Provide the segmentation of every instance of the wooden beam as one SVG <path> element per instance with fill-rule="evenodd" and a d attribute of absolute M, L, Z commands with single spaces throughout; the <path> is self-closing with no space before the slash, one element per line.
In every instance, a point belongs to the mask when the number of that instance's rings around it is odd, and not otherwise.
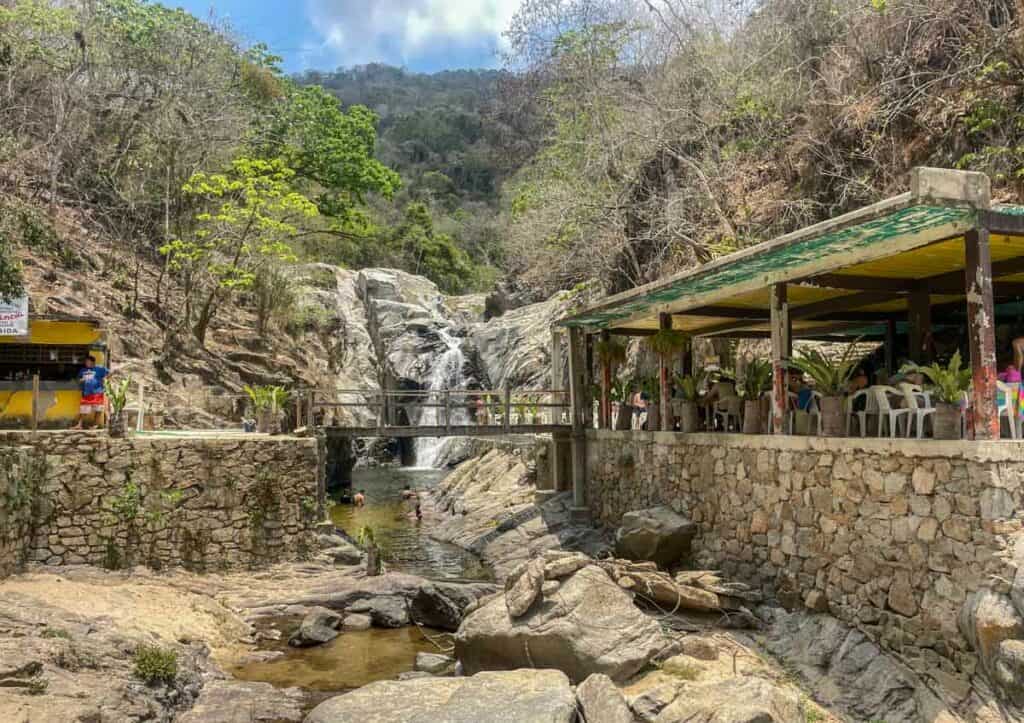
<path fill-rule="evenodd" d="M 607 330 L 610 334 L 615 335 L 637 337 L 643 337 L 652 336 L 657 333 L 656 329 L 613 328 Z"/>
<path fill-rule="evenodd" d="M 989 209 L 977 210 L 978 226 L 988 229 L 989 233 L 993 233 L 1013 236 L 1024 235 L 1024 216 L 1005 213 Z"/>
<path fill-rule="evenodd" d="M 773 392 L 774 402 L 772 410 L 774 433 L 784 434 L 788 399 L 786 378 L 791 350 L 791 332 L 787 288 L 785 284 L 776 284 L 771 287 L 770 316 L 773 375 Z"/>
<path fill-rule="evenodd" d="M 659 418 L 661 431 L 672 431 L 674 424 L 671 408 L 671 383 L 669 366 L 671 361 L 666 354 L 659 354 L 659 388 L 660 392 L 659 403 Z M 661 330 L 672 330 L 672 315 L 663 312 L 659 317 L 659 326 Z"/>
<path fill-rule="evenodd" d="M 929 287 L 920 284 L 910 295 L 908 299 L 909 347 L 908 352 L 911 360 L 917 363 L 922 363 L 927 360 L 928 348 L 931 343 L 931 312 Z"/>
<path fill-rule="evenodd" d="M 900 293 L 880 291 L 866 291 L 791 308 L 789 317 L 793 320 L 811 318 L 823 313 L 838 312 L 847 309 L 855 309 L 861 307 L 885 302 L 900 298 Z"/>
<path fill-rule="evenodd" d="M 997 373 L 994 328 L 994 306 L 992 294 L 992 266 L 989 242 L 989 229 L 980 227 L 968 232 L 965 236 L 965 291 L 967 299 L 967 321 L 972 379 L 971 419 L 974 439 L 998 439 L 1000 435 L 1000 426 L 997 408 Z"/>
<path fill-rule="evenodd" d="M 796 285 L 805 287 L 860 291 L 885 291 L 901 293 L 908 292 L 914 283 L 914 279 L 876 277 L 828 273 L 801 280 Z"/>

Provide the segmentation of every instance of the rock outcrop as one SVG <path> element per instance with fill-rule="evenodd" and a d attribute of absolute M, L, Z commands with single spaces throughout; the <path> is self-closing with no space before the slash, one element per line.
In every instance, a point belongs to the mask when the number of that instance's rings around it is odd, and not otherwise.
<path fill-rule="evenodd" d="M 483 599 L 479 606 L 467 614 L 455 637 L 455 653 L 468 674 L 486 670 L 503 670 L 525 667 L 555 668 L 563 671 L 575 682 L 581 682 L 594 673 L 602 673 L 617 681 L 623 681 L 636 673 L 669 643 L 657 622 L 634 606 L 631 595 L 618 586 L 601 567 L 589 565 L 561 580 L 551 595 L 539 595 L 522 615 L 513 618 L 504 595 Z"/>
<path fill-rule="evenodd" d="M 431 677 L 400 681 L 381 681 L 326 701 L 316 707 L 305 719 L 305 723 L 468 723 L 572 723 L 575 719 L 576 699 L 565 675 L 557 670 L 513 670 L 509 671 L 479 673 L 470 677 L 439 678 Z"/>
<path fill-rule="evenodd" d="M 658 506 L 624 513 L 615 538 L 616 555 L 627 559 L 652 561 L 664 568 L 677 565 L 689 554 L 691 541 L 697 531 L 696 525 L 667 506 Z"/>
<path fill-rule="evenodd" d="M 343 618 L 337 613 L 322 607 L 316 607 L 305 615 L 299 626 L 289 638 L 289 645 L 293 647 L 307 647 L 325 643 L 337 637 L 342 626 Z"/>
<path fill-rule="evenodd" d="M 592 674 L 577 687 L 576 695 L 582 715 L 585 723 L 633 723 L 635 719 L 622 693 L 608 676 L 601 674 Z"/>
<path fill-rule="evenodd" d="M 1018 613 L 1010 597 L 986 590 L 975 593 L 968 597 L 962 609 L 959 621 L 960 629 L 978 655 L 983 669 L 1005 698 L 1017 706 L 1024 706 L 1024 621 Z"/>

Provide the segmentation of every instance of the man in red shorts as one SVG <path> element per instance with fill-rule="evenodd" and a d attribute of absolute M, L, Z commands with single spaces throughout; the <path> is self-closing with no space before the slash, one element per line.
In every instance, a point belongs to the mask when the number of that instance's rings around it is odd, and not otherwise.
<path fill-rule="evenodd" d="M 104 382 L 109 373 L 108 368 L 101 366 L 97 366 L 94 357 L 90 356 L 85 359 L 85 366 L 79 371 L 78 378 L 82 391 L 79 419 L 76 428 L 81 429 L 87 416 L 92 416 L 93 426 L 101 426 L 104 421 L 105 405 Z"/>

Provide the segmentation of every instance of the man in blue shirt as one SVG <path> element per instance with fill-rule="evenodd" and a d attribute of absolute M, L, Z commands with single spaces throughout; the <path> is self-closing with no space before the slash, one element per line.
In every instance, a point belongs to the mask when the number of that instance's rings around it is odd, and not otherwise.
<path fill-rule="evenodd" d="M 104 381 L 110 371 L 105 367 L 96 365 L 94 357 L 90 356 L 85 359 L 85 366 L 78 372 L 78 378 L 82 393 L 80 405 L 80 413 L 77 428 L 82 428 L 87 415 L 91 416 L 94 426 L 100 426 L 104 423 L 105 405 L 105 390 Z"/>

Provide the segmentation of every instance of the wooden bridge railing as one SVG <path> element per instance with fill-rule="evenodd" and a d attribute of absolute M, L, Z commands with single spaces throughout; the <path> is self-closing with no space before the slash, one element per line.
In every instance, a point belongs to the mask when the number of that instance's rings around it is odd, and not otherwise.
<path fill-rule="evenodd" d="M 571 422 L 571 409 L 568 390 L 514 390 L 506 388 L 499 390 L 453 389 L 435 390 L 307 390 L 298 396 L 296 413 L 299 420 L 305 414 L 305 423 L 310 427 L 316 426 L 332 410 L 367 410 L 369 415 L 351 415 L 371 418 L 375 421 L 364 425 L 357 422 L 338 423 L 330 426 L 385 429 L 419 427 L 451 431 L 453 427 L 503 428 L 507 430 L 526 427 L 570 426 Z"/>

